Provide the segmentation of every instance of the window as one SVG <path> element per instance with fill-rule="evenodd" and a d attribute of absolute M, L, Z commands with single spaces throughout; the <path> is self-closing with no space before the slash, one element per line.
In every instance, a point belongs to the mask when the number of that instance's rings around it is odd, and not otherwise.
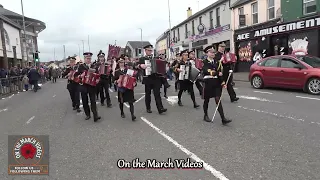
<path fill-rule="evenodd" d="M 209 15 L 210 17 L 210 28 L 213 28 L 213 11 L 210 11 Z"/>
<path fill-rule="evenodd" d="M 299 63 L 293 60 L 284 58 L 284 59 L 281 60 L 281 68 L 295 68 L 298 64 L 299 66 Z"/>
<path fill-rule="evenodd" d="M 316 57 L 308 56 L 302 56 L 298 57 L 300 60 L 306 63 L 314 68 L 319 68 L 320 66 L 320 58 Z"/>
<path fill-rule="evenodd" d="M 195 30 L 194 19 L 192 22 L 192 35 L 195 35 Z M 186 29 L 186 31 L 187 31 L 187 30 Z"/>
<path fill-rule="evenodd" d="M 176 38 L 175 31 L 175 30 L 173 30 L 173 40 L 175 43 L 175 36 Z"/>
<path fill-rule="evenodd" d="M 270 20 L 275 18 L 275 5 L 274 7 L 275 3 L 274 1 L 276 0 L 268 0 L 268 12 L 267 10 L 268 15 L 268 19 Z"/>
<path fill-rule="evenodd" d="M 317 11 L 316 2 L 316 0 L 303 0 L 303 12 L 305 15 L 308 14 L 313 13 Z"/>
<path fill-rule="evenodd" d="M 142 51 L 140 47 L 138 50 L 138 55 L 141 55 Z"/>
<path fill-rule="evenodd" d="M 220 27 L 220 8 L 217 8 L 216 11 L 216 26 L 219 27 Z"/>
<path fill-rule="evenodd" d="M 278 67 L 278 65 L 279 59 L 273 58 L 269 59 L 268 59 L 263 62 L 265 63 L 262 63 L 262 66 L 269 67 Z"/>
<path fill-rule="evenodd" d="M 244 15 L 244 7 L 242 7 L 238 9 L 239 16 L 240 15 Z"/>
<path fill-rule="evenodd" d="M 252 7 L 251 6 L 252 10 L 252 24 L 257 24 L 258 22 L 258 3 L 256 2 L 251 5 Z"/>
<path fill-rule="evenodd" d="M 188 28 L 186 23 L 185 26 L 185 38 L 188 38 Z"/>
<path fill-rule="evenodd" d="M 178 27 L 177 32 L 177 41 L 180 41 L 180 32 Z"/>
<path fill-rule="evenodd" d="M 199 19 L 199 25 L 202 24 L 202 16 L 200 16 Z"/>

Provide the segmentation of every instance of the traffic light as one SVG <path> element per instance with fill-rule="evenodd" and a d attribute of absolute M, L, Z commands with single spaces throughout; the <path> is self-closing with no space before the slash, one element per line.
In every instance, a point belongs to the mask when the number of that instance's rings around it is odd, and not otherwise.
<path fill-rule="evenodd" d="M 37 51 L 35 54 L 34 52 L 34 58 L 37 63 L 39 60 L 39 55 Z"/>

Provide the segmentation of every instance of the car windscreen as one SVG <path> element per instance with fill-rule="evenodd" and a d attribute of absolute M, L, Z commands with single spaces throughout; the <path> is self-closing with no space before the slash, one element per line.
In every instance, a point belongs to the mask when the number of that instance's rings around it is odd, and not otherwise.
<path fill-rule="evenodd" d="M 302 61 L 306 63 L 314 68 L 320 68 L 320 58 L 311 56 L 298 56 L 297 58 Z"/>

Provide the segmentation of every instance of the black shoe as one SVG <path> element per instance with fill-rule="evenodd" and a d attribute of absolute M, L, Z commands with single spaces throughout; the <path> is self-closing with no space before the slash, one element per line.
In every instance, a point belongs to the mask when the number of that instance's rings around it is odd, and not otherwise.
<path fill-rule="evenodd" d="M 124 118 L 126 117 L 124 113 L 121 113 L 121 117 Z"/>
<path fill-rule="evenodd" d="M 149 109 L 147 109 L 147 113 L 151 113 L 153 112 Z"/>
<path fill-rule="evenodd" d="M 225 125 L 226 125 L 231 122 L 233 121 L 228 119 L 226 119 L 226 118 L 222 120 L 222 124 Z"/>
<path fill-rule="evenodd" d="M 112 104 L 111 103 L 107 103 L 107 107 L 110 108 L 112 107 Z"/>
<path fill-rule="evenodd" d="M 77 110 L 77 108 L 75 107 L 73 107 L 73 110 Z"/>
<path fill-rule="evenodd" d="M 211 122 L 211 121 L 208 116 L 209 115 L 204 115 L 204 119 L 203 120 L 207 122 Z"/>
<path fill-rule="evenodd" d="M 92 116 L 86 116 L 85 120 L 89 120 L 91 117 Z"/>
<path fill-rule="evenodd" d="M 136 120 L 136 116 L 132 115 L 132 121 L 135 121 Z"/>
<path fill-rule="evenodd" d="M 101 106 L 105 106 L 105 104 L 103 103 L 101 103 Z"/>
<path fill-rule="evenodd" d="M 168 99 L 168 96 L 166 95 L 163 96 L 167 99 Z"/>
<path fill-rule="evenodd" d="M 183 106 L 182 102 L 179 100 L 178 103 L 179 106 Z"/>
<path fill-rule="evenodd" d="M 81 112 L 80 108 L 76 108 L 78 109 L 76 110 L 78 113 Z"/>
<path fill-rule="evenodd" d="M 200 106 L 199 105 L 195 103 L 194 106 L 194 108 L 199 108 Z"/>
<path fill-rule="evenodd" d="M 237 97 L 232 99 L 231 98 L 231 102 L 236 102 L 240 99 Z"/>
<path fill-rule="evenodd" d="M 102 118 L 99 116 L 98 116 L 94 118 L 94 122 L 96 122 Z"/>
<path fill-rule="evenodd" d="M 163 114 L 161 113 L 167 112 L 167 109 L 163 108 L 159 110 L 159 114 Z"/>

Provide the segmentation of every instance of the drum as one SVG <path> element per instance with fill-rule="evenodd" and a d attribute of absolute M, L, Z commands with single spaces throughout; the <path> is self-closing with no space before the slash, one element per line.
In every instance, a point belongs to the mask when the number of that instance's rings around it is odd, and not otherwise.
<path fill-rule="evenodd" d="M 87 71 L 86 72 L 85 70 L 83 79 L 82 83 L 85 84 L 87 84 L 92 86 L 96 86 L 99 83 L 100 79 L 100 74 L 95 73 Z"/>

